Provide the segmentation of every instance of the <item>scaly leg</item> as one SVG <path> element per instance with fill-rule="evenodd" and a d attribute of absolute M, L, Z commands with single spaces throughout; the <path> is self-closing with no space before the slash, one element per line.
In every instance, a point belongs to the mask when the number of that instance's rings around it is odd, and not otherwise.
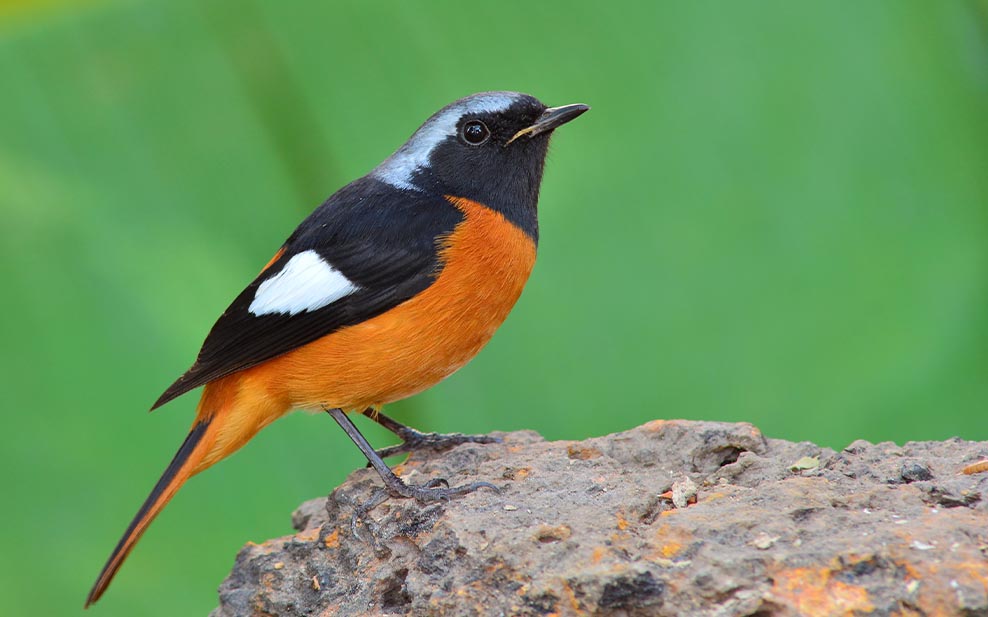
<path fill-rule="evenodd" d="M 370 464 L 380 475 L 388 492 L 393 496 L 413 498 L 421 502 L 427 502 L 444 500 L 471 492 L 481 488 L 490 488 L 498 492 L 499 488 L 489 482 L 476 482 L 456 487 L 449 487 L 447 481 L 440 479 L 433 480 L 425 486 L 413 486 L 407 484 L 395 475 L 343 411 L 337 408 L 324 409 L 332 416 L 365 456 Z"/>
<path fill-rule="evenodd" d="M 429 450 L 440 452 L 464 443 L 501 443 L 501 439 L 485 435 L 466 435 L 458 433 L 447 434 L 433 433 L 423 433 L 415 429 L 402 424 L 378 411 L 373 408 L 367 408 L 362 413 L 402 439 L 402 443 L 379 450 L 375 453 L 381 458 L 385 458 L 417 450 Z"/>

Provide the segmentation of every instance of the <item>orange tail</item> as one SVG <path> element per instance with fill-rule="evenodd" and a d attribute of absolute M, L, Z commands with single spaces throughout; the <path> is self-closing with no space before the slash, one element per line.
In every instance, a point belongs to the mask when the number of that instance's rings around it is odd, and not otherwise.
<path fill-rule="evenodd" d="M 167 504 L 179 489 L 193 474 L 208 450 L 213 439 L 203 441 L 203 437 L 212 420 L 206 417 L 198 421 L 193 427 L 173 459 L 139 510 L 113 551 L 90 592 L 84 605 L 88 607 L 99 599 L 132 549 L 153 520 Z"/>

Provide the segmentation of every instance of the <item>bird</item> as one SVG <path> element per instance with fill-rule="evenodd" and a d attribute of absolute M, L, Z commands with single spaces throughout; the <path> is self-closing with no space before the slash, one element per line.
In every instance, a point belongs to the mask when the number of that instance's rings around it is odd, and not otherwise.
<path fill-rule="evenodd" d="M 550 108 L 531 95 L 506 91 L 476 93 L 451 103 L 429 117 L 407 141 L 368 174 L 340 188 L 305 218 L 212 326 L 192 366 L 159 396 L 151 410 L 204 385 L 195 418 L 186 438 L 111 553 L 86 599 L 87 608 L 99 599 L 145 530 L 187 480 L 235 452 L 271 422 L 295 409 L 328 413 L 343 428 L 381 477 L 388 495 L 428 502 L 457 496 L 494 485 L 483 481 L 452 488 L 441 478 L 420 486 L 407 484 L 393 473 L 382 458 L 422 447 L 437 449 L 464 442 L 488 442 L 490 437 L 421 433 L 382 414 L 381 406 L 412 396 L 440 382 L 470 361 L 491 338 L 518 300 L 534 266 L 539 233 L 537 206 L 549 140 L 554 130 L 591 109 L 582 103 Z M 376 452 L 346 414 L 360 411 L 398 435 L 402 444 Z"/>

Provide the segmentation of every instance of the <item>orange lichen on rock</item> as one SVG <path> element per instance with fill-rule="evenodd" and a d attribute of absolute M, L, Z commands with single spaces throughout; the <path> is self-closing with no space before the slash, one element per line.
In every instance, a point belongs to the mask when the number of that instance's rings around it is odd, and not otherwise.
<path fill-rule="evenodd" d="M 668 559 L 680 553 L 694 538 L 692 533 L 686 529 L 666 523 L 659 527 L 655 534 L 655 538 L 659 545 L 658 552 L 662 558 Z"/>
<path fill-rule="evenodd" d="M 627 520 L 623 515 L 624 514 L 619 513 L 616 518 L 617 518 L 616 528 L 621 531 L 625 531 L 629 527 L 630 523 Z"/>
<path fill-rule="evenodd" d="M 520 481 L 526 479 L 529 475 L 531 470 L 527 467 L 521 468 L 509 468 L 501 475 L 504 479 Z"/>
<path fill-rule="evenodd" d="M 570 459 L 581 460 L 588 460 L 601 457 L 602 453 L 600 450 L 592 446 L 588 446 L 581 444 L 573 444 L 567 447 L 567 454 Z"/>
<path fill-rule="evenodd" d="M 318 527 L 304 530 L 298 533 L 294 536 L 294 540 L 298 541 L 309 542 L 314 542 L 318 540 L 319 532 L 320 531 Z"/>
<path fill-rule="evenodd" d="M 646 432 L 653 433 L 661 430 L 666 425 L 668 421 L 660 419 L 656 419 L 648 422 L 644 424 L 641 428 Z"/>
<path fill-rule="evenodd" d="M 340 538 L 339 529 L 335 528 L 331 533 L 326 536 L 324 540 L 324 544 L 326 548 L 334 548 L 338 547 L 340 542 Z"/>
<path fill-rule="evenodd" d="M 774 584 L 767 596 L 770 601 L 792 610 L 797 614 L 809 617 L 822 617 L 849 614 L 855 611 L 868 612 L 874 610 L 866 589 L 837 580 L 831 576 L 833 571 L 828 567 L 821 568 L 794 568 L 778 572 L 773 576 Z"/>
<path fill-rule="evenodd" d="M 569 608 L 577 614 L 585 614 L 585 611 L 582 611 L 580 602 L 568 581 L 563 580 L 562 583 L 561 588 L 565 596 L 569 603 Z"/>
<path fill-rule="evenodd" d="M 968 465 L 962 469 L 962 474 L 970 475 L 984 472 L 988 472 L 988 460 L 984 460 Z"/>
<path fill-rule="evenodd" d="M 670 558 L 674 556 L 679 553 L 683 549 L 683 545 L 678 542 L 673 541 L 667 543 L 660 547 L 660 552 L 664 558 Z"/>
<path fill-rule="evenodd" d="M 571 528 L 567 525 L 552 526 L 544 525 L 539 528 L 535 535 L 535 539 L 541 543 L 550 543 L 562 541 L 570 538 L 572 534 Z"/>

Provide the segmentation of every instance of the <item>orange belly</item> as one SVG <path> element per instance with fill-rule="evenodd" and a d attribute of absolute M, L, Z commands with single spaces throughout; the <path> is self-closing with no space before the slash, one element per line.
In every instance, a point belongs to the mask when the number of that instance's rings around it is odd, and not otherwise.
<path fill-rule="evenodd" d="M 465 365 L 489 340 L 507 316 L 520 295 L 535 262 L 536 248 L 532 240 L 498 213 L 467 199 L 449 198 L 466 217 L 442 243 L 440 255 L 444 267 L 434 283 L 418 295 L 383 314 L 356 325 L 349 326 L 256 367 L 241 372 L 238 381 L 249 390 L 262 389 L 268 398 L 279 400 L 294 408 L 338 407 L 350 411 L 403 399 L 429 388 Z"/>

